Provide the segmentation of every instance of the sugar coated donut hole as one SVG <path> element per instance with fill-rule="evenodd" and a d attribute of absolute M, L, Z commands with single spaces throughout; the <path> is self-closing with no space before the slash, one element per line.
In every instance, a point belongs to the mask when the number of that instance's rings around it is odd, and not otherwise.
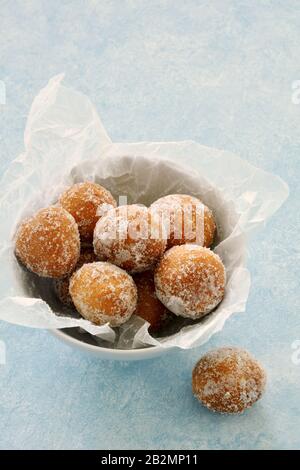
<path fill-rule="evenodd" d="M 246 409 L 252 406 L 262 395 L 264 391 L 266 382 L 266 375 L 264 370 L 260 364 L 246 351 L 242 349 L 230 347 L 224 347 L 210 352 L 203 356 L 194 367 L 192 377 L 192 386 L 194 395 L 207 407 L 211 410 L 222 413 L 241 413 Z"/>
<path fill-rule="evenodd" d="M 15 239 L 15 252 L 17 257 L 28 269 L 42 277 L 59 278 L 67 275 L 73 270 L 78 260 L 80 251 L 80 242 L 78 228 L 74 218 L 66 211 L 60 207 L 51 206 L 51 207 L 40 210 L 36 214 L 22 222 L 17 231 Z"/>
<path fill-rule="evenodd" d="M 62 303 L 67 306 L 72 306 L 73 304 L 72 299 L 69 292 L 70 274 L 66 277 L 59 279 L 55 279 L 54 284 L 54 289 L 57 296 Z M 73 271 L 75 271 L 81 268 L 84 264 L 96 262 L 97 258 L 92 248 L 86 247 L 82 247 L 79 259 Z"/>
<path fill-rule="evenodd" d="M 151 210 L 157 211 L 161 217 L 168 219 L 169 234 L 168 239 L 168 248 L 177 245 L 181 245 L 187 243 L 196 243 L 202 246 L 209 247 L 212 245 L 215 236 L 216 228 L 214 217 L 211 210 L 198 199 L 190 195 L 172 194 L 163 197 L 154 202 L 151 206 Z"/>
<path fill-rule="evenodd" d="M 135 205 L 120 206 L 107 212 L 97 223 L 94 234 L 94 245 L 95 253 L 100 257 L 105 256 L 109 262 L 117 265 L 130 272 L 141 272 L 153 268 L 164 252 L 166 247 L 166 239 L 165 234 L 158 217 L 152 215 L 147 207 Z"/>
<path fill-rule="evenodd" d="M 103 208 L 107 207 L 116 207 L 116 202 L 111 193 L 100 185 L 92 182 L 84 182 L 82 183 L 74 184 L 61 195 L 58 203 L 73 216 L 78 226 L 80 234 L 82 240 L 91 242 L 93 238 L 94 227 L 101 216 L 101 205 L 104 205 Z"/>
<path fill-rule="evenodd" d="M 153 271 L 147 271 L 133 275 L 133 278 L 137 287 L 138 299 L 135 314 L 139 316 L 150 323 L 149 331 L 154 333 L 159 331 L 162 327 L 166 325 L 170 319 L 172 314 L 168 310 L 160 301 L 157 297 L 155 292 L 154 277 Z"/>
<path fill-rule="evenodd" d="M 179 316 L 197 319 L 212 311 L 221 301 L 224 295 L 226 277 L 224 265 L 219 257 L 212 250 L 197 245 L 187 244 L 174 247 L 167 251 L 162 258 L 155 271 L 155 284 L 157 296 L 161 301 L 170 311 Z"/>
<path fill-rule="evenodd" d="M 96 262 L 84 265 L 72 275 L 69 289 L 72 300 L 76 308 L 81 315 L 88 320 L 98 325 L 102 325 L 106 323 L 113 327 L 119 326 L 130 318 L 136 307 L 137 299 L 137 290 L 134 282 L 131 276 L 125 271 L 118 267 L 107 262 Z"/>

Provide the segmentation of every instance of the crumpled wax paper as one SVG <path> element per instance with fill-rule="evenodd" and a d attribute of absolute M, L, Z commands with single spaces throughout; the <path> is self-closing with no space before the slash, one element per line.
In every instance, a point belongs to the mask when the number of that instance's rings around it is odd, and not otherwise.
<path fill-rule="evenodd" d="M 222 329 L 227 318 L 234 313 L 244 311 L 250 287 L 250 275 L 245 266 L 246 260 L 247 234 L 262 225 L 281 205 L 288 196 L 288 187 L 280 178 L 257 168 L 229 152 L 206 147 L 192 141 L 153 143 L 144 142 L 128 144 L 112 143 L 103 126 L 95 108 L 87 97 L 62 85 L 63 75 L 53 78 L 33 101 L 25 131 L 25 150 L 10 166 L 2 179 L 0 201 L 0 319 L 16 324 L 37 328 L 57 329 L 75 327 L 81 328 L 109 347 L 136 348 L 148 345 L 189 348 L 203 344 L 215 333 Z M 198 197 L 213 210 L 218 226 L 218 235 L 214 249 L 225 265 L 227 274 L 226 292 L 223 301 L 213 312 L 197 322 L 177 317 L 161 336 L 154 338 L 148 332 L 149 324 L 134 316 L 120 328 L 113 330 L 108 325 L 97 326 L 82 318 L 75 312 L 62 307 L 53 294 L 52 281 L 39 278 L 26 270 L 18 263 L 14 255 L 14 236 L 18 223 L 25 217 L 40 209 L 56 202 L 60 193 L 70 185 L 85 180 L 95 181 L 108 188 L 117 199 L 119 195 L 128 196 L 128 203 L 142 203 L 148 205 L 161 196 L 172 193 L 187 193 Z"/>

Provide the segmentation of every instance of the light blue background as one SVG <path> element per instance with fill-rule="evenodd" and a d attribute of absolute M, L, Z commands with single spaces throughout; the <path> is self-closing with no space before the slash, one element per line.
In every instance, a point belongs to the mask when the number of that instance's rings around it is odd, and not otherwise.
<path fill-rule="evenodd" d="M 246 313 L 237 315 L 228 321 L 223 331 L 200 350 L 178 352 L 147 362 L 131 363 L 104 362 L 71 349 L 44 331 L 36 331 L 1 323 L 0 338 L 7 346 L 7 364 L 0 366 L 0 448 L 77 449 L 131 448 L 190 449 L 300 448 L 300 366 L 292 362 L 292 343 L 300 338 L 299 271 L 299 204 L 300 106 L 292 102 L 292 83 L 300 78 L 299 54 L 300 42 L 300 6 L 297 0 L 257 1 L 209 0 L 95 1 L 0 1 L 1 17 L 0 59 L 0 78 L 6 85 L 7 105 L 0 105 L 0 172 L 23 150 L 23 134 L 27 113 L 34 97 L 54 74 L 66 72 L 65 83 L 87 94 L 96 105 L 112 141 L 196 140 L 200 143 L 234 151 L 253 164 L 280 175 L 290 184 L 291 194 L 288 201 L 265 228 L 251 241 L 249 265 L 252 275 L 252 286 Z M 246 347 L 264 364 L 268 372 L 268 390 L 262 401 L 243 415 L 232 417 L 215 415 L 201 407 L 192 396 L 190 383 L 192 366 L 206 349 L 229 344 Z"/>

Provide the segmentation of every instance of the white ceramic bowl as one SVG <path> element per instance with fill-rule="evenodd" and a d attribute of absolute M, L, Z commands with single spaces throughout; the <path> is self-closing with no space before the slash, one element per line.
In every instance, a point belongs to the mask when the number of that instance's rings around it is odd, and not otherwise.
<path fill-rule="evenodd" d="M 101 168 L 97 168 L 100 163 L 96 161 L 91 167 L 93 172 L 96 172 L 96 181 L 111 190 L 114 195 L 125 194 L 129 197 L 129 203 L 138 202 L 148 206 L 159 197 L 166 194 L 175 193 L 179 190 L 184 193 L 197 195 L 205 202 L 206 190 L 209 194 L 210 201 L 215 210 L 217 218 L 221 218 L 216 209 L 220 207 L 224 210 L 224 202 L 220 194 L 215 189 L 212 193 L 210 183 L 204 182 L 204 178 L 195 177 L 189 168 L 176 165 L 170 160 L 157 157 L 154 161 L 151 157 L 138 157 L 127 155 L 120 155 L 101 161 Z M 94 354 L 103 359 L 120 360 L 143 360 L 160 356 L 174 349 L 174 346 L 165 347 L 159 346 L 151 346 L 138 349 L 118 349 L 110 348 L 108 342 L 94 338 L 89 334 L 76 328 L 68 328 L 61 330 L 52 330 L 58 338 L 71 346 L 76 347 L 83 351 Z M 84 164 L 76 166 L 72 171 L 72 183 L 88 179 L 95 175 L 88 174 Z M 159 180 L 159 172 L 167 176 L 163 180 Z M 158 179 L 161 184 L 156 184 Z M 234 215 L 234 210 L 229 213 Z M 154 166 L 153 161 L 157 162 Z"/>
<path fill-rule="evenodd" d="M 238 220 L 238 216 L 235 212 L 231 202 L 225 201 L 222 194 L 201 176 L 194 172 L 190 168 L 180 166 L 165 158 L 160 158 L 156 155 L 155 159 L 151 156 L 113 155 L 100 161 L 75 166 L 70 173 L 70 180 L 66 181 L 67 185 L 81 181 L 93 179 L 100 184 L 110 189 L 115 196 L 122 195 L 128 195 L 128 204 L 136 202 L 148 206 L 158 198 L 164 195 L 180 192 L 197 196 L 213 209 L 217 220 L 219 221 L 217 242 L 228 236 Z M 109 347 L 110 343 L 95 337 L 77 328 L 67 328 L 60 330 L 50 329 L 59 339 L 72 346 L 103 359 L 120 360 L 142 360 L 157 357 L 175 349 L 174 343 L 178 348 L 186 348 L 185 339 L 180 333 L 178 338 L 172 339 L 173 343 L 167 347 L 158 345 L 135 349 L 116 349 Z M 30 279 L 21 278 L 26 288 L 29 288 L 29 297 L 41 297 L 51 308 L 53 312 L 62 313 L 61 307 L 53 293 L 52 284 L 47 283 L 33 275 Z M 210 324 L 206 321 L 203 329 L 205 338 L 204 342 L 208 340 L 213 333 L 219 330 L 214 314 L 210 318 Z M 53 195 L 53 200 L 57 200 L 57 196 Z M 227 223 L 221 223 L 223 218 Z M 221 317 L 220 323 L 224 322 Z"/>
<path fill-rule="evenodd" d="M 156 346 L 152 346 L 140 349 L 126 350 L 108 348 L 99 346 L 83 340 L 84 334 L 76 332 L 76 329 L 70 328 L 71 329 L 59 330 L 50 330 L 53 335 L 70 346 L 92 354 L 102 359 L 125 361 L 130 361 L 151 359 L 162 355 L 175 349 L 173 348 L 169 348 Z"/>

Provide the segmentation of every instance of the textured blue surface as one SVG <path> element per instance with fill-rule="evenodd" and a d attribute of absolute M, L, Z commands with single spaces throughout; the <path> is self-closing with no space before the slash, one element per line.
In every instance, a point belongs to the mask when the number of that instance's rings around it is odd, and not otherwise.
<path fill-rule="evenodd" d="M 0 172 L 23 150 L 23 133 L 27 114 L 33 98 L 50 77 L 60 72 L 66 72 L 66 84 L 86 93 L 97 106 L 112 141 L 167 140 L 193 139 L 201 143 L 234 151 L 252 163 L 282 176 L 290 185 L 291 197 L 262 232 L 251 241 L 249 265 L 252 275 L 252 286 L 246 314 L 237 315 L 228 321 L 223 331 L 200 350 L 173 353 L 152 361 L 136 363 L 117 363 L 101 361 L 71 349 L 46 332 L 0 324 L 0 339 L 6 343 L 6 365 L 0 365 L 0 448 L 16 449 L 109 448 L 188 448 L 193 449 L 300 448 L 300 364 L 292 360 L 292 343 L 300 338 L 299 261 L 299 205 L 300 105 L 294 104 L 292 98 L 292 83 L 299 79 L 300 6 L 297 0 L 249 2 L 239 0 L 135 1 L 1 1 L 0 79 L 6 84 L 7 102 L 0 106 Z M 255 354 L 268 370 L 268 390 L 263 400 L 242 416 L 229 417 L 212 414 L 200 406 L 192 396 L 190 382 L 193 364 L 203 352 L 210 348 L 227 344 L 243 346 Z"/>

